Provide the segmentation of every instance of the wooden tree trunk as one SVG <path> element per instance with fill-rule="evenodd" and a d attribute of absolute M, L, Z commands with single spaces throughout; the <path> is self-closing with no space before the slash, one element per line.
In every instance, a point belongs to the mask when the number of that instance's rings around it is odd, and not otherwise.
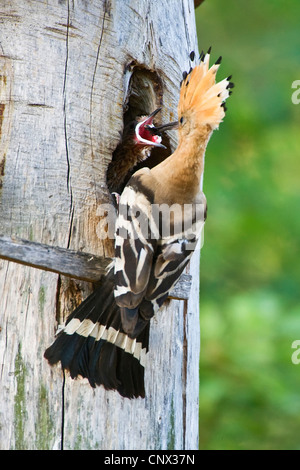
<path fill-rule="evenodd" d="M 112 243 L 98 239 L 100 218 L 97 212 L 98 205 L 109 200 L 106 184 L 106 170 L 123 129 L 123 113 L 129 102 L 129 82 L 135 70 L 137 85 L 142 80 L 148 93 L 149 107 L 162 104 L 162 121 L 175 120 L 182 71 L 190 69 L 189 52 L 198 48 L 194 17 L 194 4 L 192 0 L 96 0 L 69 0 L 27 1 L 8 0 L 0 5 L 0 236 L 21 238 L 30 241 L 101 256 L 112 256 Z M 64 449 L 198 449 L 198 440 L 199 280 L 199 250 L 188 267 L 193 279 L 189 300 L 170 300 L 152 322 L 149 355 L 146 370 L 146 398 L 135 400 L 122 399 L 117 392 L 106 392 L 103 388 L 91 389 L 86 380 L 72 380 L 67 376 L 64 385 L 60 366 L 51 369 L 43 357 L 44 350 L 53 340 L 58 325 L 80 300 L 91 291 L 91 284 L 68 279 L 60 275 L 0 259 L 0 449 L 60 449 L 63 429 Z M 174 151 L 177 136 L 175 132 L 170 134 L 169 148 Z"/>

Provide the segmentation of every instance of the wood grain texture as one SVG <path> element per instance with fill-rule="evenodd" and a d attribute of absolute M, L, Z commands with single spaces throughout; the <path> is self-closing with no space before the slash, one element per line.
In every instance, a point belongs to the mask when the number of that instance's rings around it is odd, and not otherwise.
<path fill-rule="evenodd" d="M 57 273 L 69 277 L 90 282 L 95 282 L 99 281 L 100 277 L 105 274 L 108 265 L 111 259 L 99 257 L 91 254 L 78 252 L 57 247 L 51 247 L 47 245 L 9 237 L 0 237 L 0 258 L 15 262 L 36 268 Z"/>
<path fill-rule="evenodd" d="M 0 234 L 103 257 L 112 255 L 112 245 L 98 238 L 97 227 L 101 218 L 96 214 L 99 204 L 111 200 L 106 188 L 106 168 L 119 141 L 123 126 L 123 115 L 131 73 L 127 66 L 133 62 L 142 70 L 155 71 L 161 82 L 162 121 L 174 121 L 177 116 L 177 105 L 182 71 L 190 69 L 189 52 L 197 49 L 193 0 L 102 0 L 86 1 L 56 0 L 19 2 L 8 0 L 0 6 L 0 119 L 1 123 L 0 174 Z M 117 393 L 91 389 L 84 379 L 73 381 L 67 376 L 65 385 L 64 448 L 70 449 L 195 449 L 198 445 L 198 370 L 199 348 L 198 273 L 199 261 L 197 253 L 191 264 L 190 273 L 193 277 L 192 292 L 188 301 L 170 300 L 152 322 L 148 363 L 146 370 L 146 399 L 133 401 L 121 398 Z M 59 449 L 61 439 L 62 391 L 62 377 L 60 367 L 50 368 L 43 358 L 44 349 L 52 342 L 57 326 L 80 300 L 91 291 L 91 285 L 68 280 L 56 274 L 0 260 L 0 449 Z M 177 134 L 169 133 L 171 150 L 177 146 Z"/>
<path fill-rule="evenodd" d="M 113 258 L 102 257 L 82 252 L 76 252 L 71 250 L 58 247 L 51 247 L 47 245 L 17 238 L 7 237 L 0 237 L 0 259 L 3 259 L 39 269 L 56 273 L 68 277 L 93 283 L 97 283 L 102 275 L 105 275 L 108 266 Z M 189 298 L 192 276 L 183 273 L 170 293 L 169 297 L 178 300 L 184 300 Z"/>

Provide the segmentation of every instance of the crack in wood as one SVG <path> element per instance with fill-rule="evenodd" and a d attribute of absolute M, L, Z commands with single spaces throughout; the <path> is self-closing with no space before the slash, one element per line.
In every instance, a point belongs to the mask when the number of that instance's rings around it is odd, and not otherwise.
<path fill-rule="evenodd" d="M 104 5 L 104 10 L 102 22 L 102 26 L 99 40 L 97 52 L 93 74 L 91 87 L 90 98 L 90 139 L 92 156 L 94 156 L 94 152 L 93 150 L 94 146 L 93 144 L 92 129 L 93 103 L 93 99 L 95 82 L 96 72 L 97 70 L 100 53 L 101 46 L 103 38 L 105 28 L 104 28 L 107 10 L 107 0 L 105 0 Z"/>
<path fill-rule="evenodd" d="M 66 36 L 66 51 L 65 68 L 64 75 L 63 94 L 64 102 L 63 104 L 64 122 L 65 145 L 67 162 L 67 187 L 70 194 L 71 199 L 70 204 L 70 214 L 72 209 L 72 190 L 70 186 L 70 162 L 68 144 L 67 125 L 66 100 L 67 102 L 66 94 L 67 72 L 68 67 L 69 47 L 69 27 L 67 25 Z M 68 1 L 67 24 L 69 25 L 69 17 L 70 13 L 69 8 L 69 0 Z"/>
<path fill-rule="evenodd" d="M 187 348 L 188 350 L 187 331 L 187 319 L 188 305 L 186 300 L 184 301 L 183 322 L 183 368 L 182 372 L 183 378 L 182 403 L 183 402 L 182 406 L 183 420 L 183 447 L 184 451 L 186 447 L 186 428 L 187 422 L 186 424 L 187 412 L 187 377 L 188 355 Z"/>

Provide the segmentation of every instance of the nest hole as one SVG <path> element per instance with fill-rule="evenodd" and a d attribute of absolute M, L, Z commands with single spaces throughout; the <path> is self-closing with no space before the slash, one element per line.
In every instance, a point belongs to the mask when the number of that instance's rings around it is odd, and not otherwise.
<path fill-rule="evenodd" d="M 148 116 L 156 109 L 163 106 L 163 89 L 162 82 L 157 73 L 133 62 L 126 67 L 124 75 L 125 85 L 125 94 L 123 118 L 123 131 L 120 141 L 112 155 L 112 159 L 107 172 L 108 177 L 113 167 L 115 167 L 117 162 L 123 164 L 122 159 L 126 158 L 126 150 L 124 147 L 126 143 L 126 133 L 138 116 Z M 143 167 L 147 167 L 151 168 L 157 165 L 171 154 L 170 142 L 167 133 L 162 133 L 162 143 L 167 149 L 153 147 L 149 157 L 132 168 L 128 173 L 122 187 L 126 185 L 132 174 L 139 169 Z M 161 113 L 158 113 L 154 120 L 156 125 L 162 124 Z"/>

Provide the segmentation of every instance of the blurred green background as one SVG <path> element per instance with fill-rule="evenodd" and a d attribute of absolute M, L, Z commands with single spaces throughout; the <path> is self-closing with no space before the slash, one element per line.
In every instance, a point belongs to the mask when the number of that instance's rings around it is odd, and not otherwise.
<path fill-rule="evenodd" d="M 206 153 L 204 188 L 208 201 L 208 217 L 205 228 L 205 241 L 201 256 L 201 349 L 200 372 L 200 449 L 300 449 L 300 365 L 294 365 L 291 360 L 293 340 L 300 339 L 300 267 L 299 256 L 300 234 L 300 106 L 292 103 L 292 82 L 300 79 L 300 2 L 293 0 L 275 0 L 264 2 L 257 0 L 206 0 L 196 11 L 196 16 L 200 51 L 212 45 L 212 58 L 216 60 L 222 54 L 223 59 L 218 76 L 219 80 L 232 73 L 235 87 L 229 100 L 227 116 L 219 131 L 214 133 Z"/>

